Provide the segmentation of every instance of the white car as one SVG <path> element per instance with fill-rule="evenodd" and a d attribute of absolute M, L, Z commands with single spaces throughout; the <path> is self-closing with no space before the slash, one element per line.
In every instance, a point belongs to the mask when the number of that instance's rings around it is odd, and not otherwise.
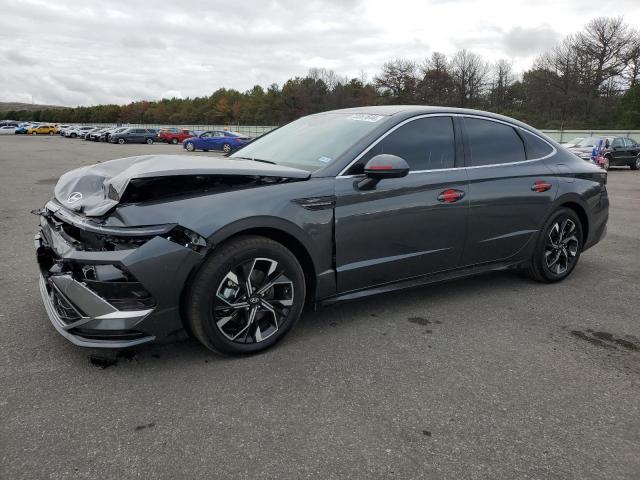
<path fill-rule="evenodd" d="M 83 137 L 88 131 L 92 131 L 95 127 L 89 126 L 79 126 L 81 127 L 77 127 L 74 129 L 66 130 L 64 136 L 68 138 L 72 138 Z"/>
<path fill-rule="evenodd" d="M 15 134 L 16 128 L 15 126 L 3 126 L 1 127 L 0 128 L 0 135 L 7 135 L 11 134 L 11 135 Z"/>

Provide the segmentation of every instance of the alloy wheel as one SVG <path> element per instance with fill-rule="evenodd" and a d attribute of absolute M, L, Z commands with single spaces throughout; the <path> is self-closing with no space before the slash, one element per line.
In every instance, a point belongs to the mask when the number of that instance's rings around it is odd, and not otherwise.
<path fill-rule="evenodd" d="M 213 315 L 216 326 L 223 335 L 231 341 L 244 344 L 259 343 L 274 335 L 286 321 L 293 304 L 294 292 L 293 282 L 288 278 L 282 266 L 275 260 L 268 258 L 254 258 L 238 265 L 225 275 L 218 286 L 214 301 Z"/>
<path fill-rule="evenodd" d="M 546 267 L 553 273 L 557 275 L 563 275 L 572 265 L 575 262 L 579 247 L 578 230 L 575 223 L 569 218 L 560 218 L 550 227 L 547 237 L 544 250 L 545 262 Z"/>
<path fill-rule="evenodd" d="M 191 152 L 195 150 L 194 145 L 192 142 L 188 142 L 186 145 L 186 149 Z"/>
<path fill-rule="evenodd" d="M 223 150 L 225 153 L 229 153 L 231 150 L 231 146 L 229 144 L 225 143 L 223 146 Z"/>

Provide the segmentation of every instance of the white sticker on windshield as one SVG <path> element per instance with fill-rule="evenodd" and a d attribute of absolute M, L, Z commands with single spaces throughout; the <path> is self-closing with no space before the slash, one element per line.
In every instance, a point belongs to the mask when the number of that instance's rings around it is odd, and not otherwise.
<path fill-rule="evenodd" d="M 329 163 L 332 159 L 329 157 L 323 156 L 319 158 L 318 157 L 318 161 L 324 163 Z"/>
<path fill-rule="evenodd" d="M 353 114 L 346 118 L 349 120 L 353 120 L 369 122 L 376 122 L 383 118 L 383 116 L 381 115 L 367 114 Z"/>

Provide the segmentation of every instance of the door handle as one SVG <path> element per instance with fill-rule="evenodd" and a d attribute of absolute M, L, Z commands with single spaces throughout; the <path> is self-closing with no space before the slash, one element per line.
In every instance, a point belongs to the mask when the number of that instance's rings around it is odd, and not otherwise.
<path fill-rule="evenodd" d="M 552 184 L 549 183 L 541 180 L 538 180 L 532 185 L 531 190 L 540 193 L 550 190 L 552 188 Z"/>
<path fill-rule="evenodd" d="M 439 194 L 437 198 L 439 202 L 448 203 L 452 203 L 456 202 L 460 200 L 465 196 L 465 192 L 460 190 L 450 188 L 446 189 Z"/>

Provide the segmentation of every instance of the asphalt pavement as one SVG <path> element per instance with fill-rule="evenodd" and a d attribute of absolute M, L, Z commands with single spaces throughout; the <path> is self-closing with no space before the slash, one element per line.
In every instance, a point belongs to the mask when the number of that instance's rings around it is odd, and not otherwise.
<path fill-rule="evenodd" d="M 584 254 L 572 276 L 561 284 L 542 285 L 506 272 L 354 301 L 308 313 L 285 340 L 264 354 L 243 358 L 219 358 L 188 338 L 142 348 L 104 360 L 90 357 L 97 352 L 70 345 L 50 324 L 39 297 L 33 239 L 38 219 L 29 213 L 48 201 L 57 177 L 69 169 L 114 158 L 151 153 L 183 154 L 179 145 L 109 145 L 55 137 L 0 136 L 0 479 L 250 478 L 384 479 L 640 479 L 640 173 L 621 168 L 609 173 L 610 215 L 608 238 Z"/>

